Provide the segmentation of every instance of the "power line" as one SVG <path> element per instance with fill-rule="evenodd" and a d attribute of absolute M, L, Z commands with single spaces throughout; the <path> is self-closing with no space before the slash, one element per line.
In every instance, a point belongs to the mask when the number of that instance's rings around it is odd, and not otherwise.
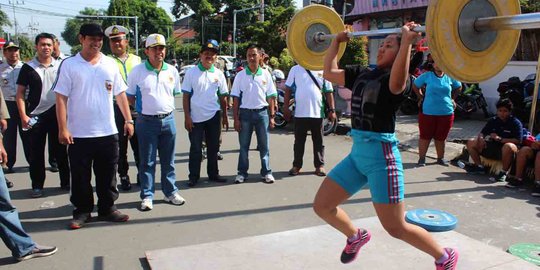
<path fill-rule="evenodd" d="M 27 0 L 25 0 L 25 1 L 34 5 L 38 5 L 52 8 L 56 9 L 60 9 L 63 10 L 79 12 L 78 10 L 70 9 L 65 8 L 61 6 L 56 6 L 48 5 L 44 4 L 31 1 Z"/>

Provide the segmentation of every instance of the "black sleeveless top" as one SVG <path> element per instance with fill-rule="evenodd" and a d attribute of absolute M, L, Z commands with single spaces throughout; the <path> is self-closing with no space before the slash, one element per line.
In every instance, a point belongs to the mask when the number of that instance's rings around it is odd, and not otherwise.
<path fill-rule="evenodd" d="M 393 94 L 389 88 L 390 72 L 385 70 L 377 69 L 372 70 L 361 67 L 345 68 L 345 86 L 353 91 L 352 100 L 352 118 L 351 120 L 353 129 L 383 133 L 395 133 L 395 122 L 396 118 L 395 113 L 404 99 L 405 99 L 404 92 L 398 95 Z M 407 81 L 407 89 L 411 82 Z"/>

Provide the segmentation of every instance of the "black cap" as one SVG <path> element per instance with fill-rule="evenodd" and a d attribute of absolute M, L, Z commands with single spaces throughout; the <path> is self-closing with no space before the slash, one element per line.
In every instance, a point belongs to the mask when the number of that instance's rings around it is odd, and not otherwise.
<path fill-rule="evenodd" d="M 13 40 L 9 40 L 11 41 L 6 42 L 4 46 L 4 49 L 15 48 L 19 49 L 20 48 L 18 44 Z"/>
<path fill-rule="evenodd" d="M 211 39 L 204 43 L 201 49 L 201 53 L 202 52 L 206 50 L 212 50 L 216 52 L 220 51 L 219 50 L 219 45 L 217 41 L 212 39 Z"/>
<path fill-rule="evenodd" d="M 104 36 L 104 33 L 100 25 L 99 24 L 91 23 L 86 23 L 88 24 L 83 24 L 80 28 L 79 34 L 83 35 L 84 36 Z"/>

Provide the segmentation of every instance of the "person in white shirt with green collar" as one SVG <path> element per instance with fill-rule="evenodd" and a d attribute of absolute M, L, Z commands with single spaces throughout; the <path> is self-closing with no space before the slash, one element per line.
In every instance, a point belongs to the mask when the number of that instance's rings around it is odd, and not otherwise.
<path fill-rule="evenodd" d="M 248 64 L 246 68 L 237 74 L 231 91 L 231 95 L 234 99 L 233 107 L 234 113 L 234 125 L 235 129 L 239 134 L 240 152 L 238 164 L 238 173 L 234 183 L 243 183 L 248 177 L 249 162 L 248 155 L 249 148 L 253 131 L 255 131 L 261 160 L 261 169 L 260 173 L 263 179 L 267 183 L 272 183 L 275 181 L 269 163 L 269 129 L 274 127 L 275 100 L 277 95 L 277 92 L 270 73 L 266 70 L 261 68 L 259 64 L 262 56 L 260 52 L 260 47 L 256 45 L 249 45 L 246 53 Z"/>
<path fill-rule="evenodd" d="M 138 114 L 135 127 L 138 136 L 139 150 L 139 173 L 141 190 L 140 195 L 142 201 L 139 209 L 145 211 L 153 209 L 156 162 L 156 154 L 159 153 L 161 170 L 161 186 L 165 197 L 165 201 L 175 205 L 182 205 L 186 202 L 180 195 L 176 186 L 175 162 L 175 151 L 176 129 L 174 114 L 175 107 L 174 96 L 180 94 L 181 89 L 178 72 L 173 66 L 169 66 L 164 60 L 166 53 L 166 45 L 164 36 L 159 34 L 151 34 L 147 38 L 145 43 L 146 47 L 145 52 L 148 57 L 146 61 L 134 67 L 128 75 L 128 87 L 127 94 L 131 104 L 135 104 L 135 108 Z"/>
<path fill-rule="evenodd" d="M 210 40 L 202 46 L 200 54 L 200 61 L 198 65 L 192 68 L 187 71 L 182 84 L 184 116 L 185 116 L 185 127 L 189 134 L 189 138 L 191 143 L 189 157 L 189 186 L 195 186 L 200 178 L 200 170 L 202 158 L 202 145 L 204 137 L 207 147 L 207 173 L 210 181 L 219 182 L 226 182 L 227 180 L 219 175 L 218 162 L 218 154 L 220 141 L 221 125 L 228 127 L 227 106 L 228 86 L 224 75 L 222 71 L 214 66 L 217 56 L 219 45 L 216 40 Z"/>

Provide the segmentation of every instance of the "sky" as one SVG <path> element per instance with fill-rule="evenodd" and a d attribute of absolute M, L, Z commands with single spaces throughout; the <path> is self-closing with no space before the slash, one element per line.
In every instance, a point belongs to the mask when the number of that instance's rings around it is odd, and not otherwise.
<path fill-rule="evenodd" d="M 69 54 L 70 48 L 62 39 L 60 33 L 64 30 L 65 22 L 70 17 L 64 16 L 56 16 L 43 13 L 50 12 L 62 15 L 74 16 L 86 7 L 97 9 L 107 9 L 109 2 L 108 0 L 14 0 L 0 0 L 0 7 L 9 17 L 13 25 L 14 14 L 18 25 L 17 32 L 23 32 L 36 34 L 43 32 L 51 33 L 59 37 L 61 45 L 61 49 L 65 54 Z M 174 0 L 158 0 L 158 5 L 168 12 L 170 17 L 174 20 L 170 11 L 174 4 Z M 15 34 L 14 27 L 5 27 L 5 31 Z M 300 9 L 302 5 L 302 0 L 296 0 L 297 9 Z"/>

